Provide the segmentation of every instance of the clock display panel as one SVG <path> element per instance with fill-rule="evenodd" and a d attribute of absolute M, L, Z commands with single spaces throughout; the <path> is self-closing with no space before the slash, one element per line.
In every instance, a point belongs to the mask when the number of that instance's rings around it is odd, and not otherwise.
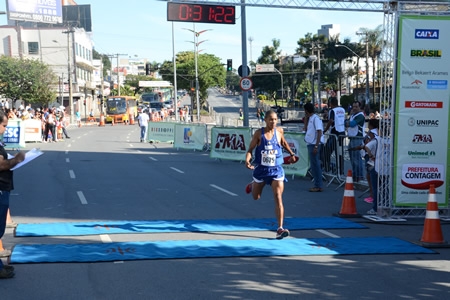
<path fill-rule="evenodd" d="M 167 11 L 167 21 L 192 22 L 206 23 L 225 24 L 235 24 L 235 6 L 212 5 L 194 4 L 178 3 L 168 2 Z"/>

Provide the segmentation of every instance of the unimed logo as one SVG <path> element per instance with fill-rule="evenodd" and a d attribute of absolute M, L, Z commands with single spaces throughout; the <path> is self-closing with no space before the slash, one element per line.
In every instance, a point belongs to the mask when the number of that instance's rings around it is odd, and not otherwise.
<path fill-rule="evenodd" d="M 242 134 L 236 135 L 238 134 L 234 134 L 218 133 L 215 145 L 215 149 L 226 149 L 237 150 L 241 150 L 245 151 L 246 150 L 244 137 Z"/>
<path fill-rule="evenodd" d="M 405 108 L 441 108 L 443 107 L 443 103 L 440 101 L 405 101 Z"/>
<path fill-rule="evenodd" d="M 422 50 L 411 50 L 410 53 L 411 57 L 418 57 L 435 58 L 441 58 L 442 56 L 442 50 L 424 50 L 420 49 Z"/>
<path fill-rule="evenodd" d="M 439 39 L 439 30 L 435 29 L 416 29 L 415 32 L 415 38 L 418 39 Z"/>

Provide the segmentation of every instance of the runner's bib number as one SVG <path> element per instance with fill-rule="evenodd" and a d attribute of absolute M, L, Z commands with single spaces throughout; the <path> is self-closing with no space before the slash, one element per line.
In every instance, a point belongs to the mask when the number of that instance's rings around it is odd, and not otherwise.
<path fill-rule="evenodd" d="M 262 155 L 261 160 L 261 164 L 264 166 L 276 166 L 276 155 L 271 153 L 263 152 Z"/>

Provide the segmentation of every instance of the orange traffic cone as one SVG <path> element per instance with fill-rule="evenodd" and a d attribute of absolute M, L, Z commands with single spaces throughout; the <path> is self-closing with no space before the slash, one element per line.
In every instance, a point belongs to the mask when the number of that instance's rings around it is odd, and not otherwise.
<path fill-rule="evenodd" d="M 100 116 L 100 121 L 98 126 L 105 126 L 105 121 L 104 116 L 102 113 Z"/>
<path fill-rule="evenodd" d="M 429 196 L 427 204 L 425 220 L 423 233 L 422 237 L 420 241 L 423 246 L 431 246 L 429 247 L 438 246 L 448 246 L 448 243 L 444 240 L 440 223 L 438 204 L 436 200 L 435 193 L 435 188 L 434 184 L 430 184 Z"/>
<path fill-rule="evenodd" d="M 357 213 L 354 192 L 354 188 L 353 184 L 352 171 L 348 169 L 348 175 L 347 175 L 343 199 L 340 212 L 339 211 L 338 216 L 343 217 L 360 217 L 360 214 Z"/>
<path fill-rule="evenodd" d="M 130 123 L 128 124 L 133 125 L 135 124 L 134 116 L 135 115 L 131 114 L 129 116 Z"/>

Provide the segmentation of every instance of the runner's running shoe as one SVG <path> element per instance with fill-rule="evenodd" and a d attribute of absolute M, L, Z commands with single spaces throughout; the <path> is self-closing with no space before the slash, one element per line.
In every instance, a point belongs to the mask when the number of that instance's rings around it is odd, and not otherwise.
<path fill-rule="evenodd" d="M 253 181 L 251 182 L 250 183 L 246 185 L 245 191 L 248 195 L 249 194 L 252 192 L 252 187 Z"/>
<path fill-rule="evenodd" d="M 276 235 L 276 239 L 282 239 L 289 236 L 289 230 L 281 228 L 278 228 Z"/>

